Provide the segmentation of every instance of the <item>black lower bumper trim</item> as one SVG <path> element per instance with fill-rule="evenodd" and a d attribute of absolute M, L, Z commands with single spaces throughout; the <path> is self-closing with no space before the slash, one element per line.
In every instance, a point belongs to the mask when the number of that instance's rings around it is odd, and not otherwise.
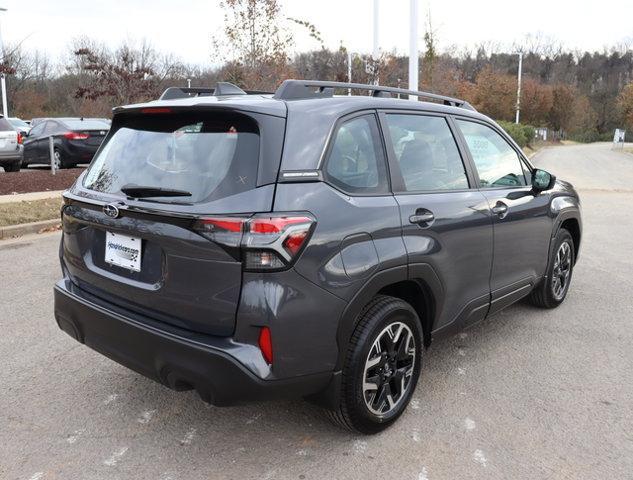
<path fill-rule="evenodd" d="M 54 287 L 55 317 L 60 328 L 73 338 L 119 363 L 175 390 L 195 389 L 205 401 L 220 406 L 249 401 L 277 398 L 298 397 L 312 395 L 324 389 L 330 381 L 333 373 L 329 372 L 276 380 L 263 380 L 250 371 L 234 357 L 217 348 L 202 345 L 144 325 L 90 302 L 66 288 L 66 284 L 63 279 Z"/>

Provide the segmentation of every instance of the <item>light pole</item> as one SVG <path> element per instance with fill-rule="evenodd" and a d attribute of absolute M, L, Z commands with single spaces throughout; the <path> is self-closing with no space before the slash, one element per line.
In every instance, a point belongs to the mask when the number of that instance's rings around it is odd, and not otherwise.
<path fill-rule="evenodd" d="M 519 52 L 519 56 L 518 77 L 517 98 L 516 107 L 516 112 L 515 123 L 519 125 L 520 117 L 520 98 L 521 94 L 522 62 L 522 52 Z"/>
<path fill-rule="evenodd" d="M 418 70 L 418 36 L 417 32 L 418 26 L 418 0 L 410 0 L 410 37 L 409 60 L 409 90 L 417 91 L 419 89 Z M 409 99 L 413 100 L 417 100 L 418 97 L 409 95 Z"/>
<path fill-rule="evenodd" d="M 2 103 L 3 113 L 4 119 L 8 117 L 7 95 L 6 88 L 6 83 L 5 74 L 3 71 L 0 75 L 1 92 L 2 96 Z M 2 57 L 2 62 L 3 68 L 5 61 L 5 55 L 4 46 L 1 33 L 1 24 L 0 26 L 0 53 Z M 0 13 L 6 12 L 8 10 L 4 7 L 0 7 Z"/>
<path fill-rule="evenodd" d="M 374 70 L 373 72 L 375 76 L 374 79 L 374 84 L 378 85 L 379 83 L 378 71 L 377 71 L 380 52 L 379 51 L 379 0 L 374 0 L 373 9 L 373 46 L 372 61 Z"/>

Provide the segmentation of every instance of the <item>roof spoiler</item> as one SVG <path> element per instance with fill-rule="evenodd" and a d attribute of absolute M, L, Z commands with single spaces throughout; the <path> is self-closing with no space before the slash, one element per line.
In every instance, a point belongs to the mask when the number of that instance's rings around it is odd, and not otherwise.
<path fill-rule="evenodd" d="M 392 94 L 399 94 L 416 96 L 442 103 L 446 105 L 464 108 L 471 110 L 475 110 L 469 103 L 463 100 L 447 96 L 440 95 L 428 92 L 410 90 L 386 86 L 339 82 L 306 80 L 285 80 L 276 91 L 273 98 L 281 100 L 293 100 L 322 98 L 333 97 L 335 89 L 354 89 L 370 91 L 373 97 L 391 97 Z"/>
<path fill-rule="evenodd" d="M 225 82 L 218 82 L 214 88 L 202 87 L 170 87 L 165 90 L 159 99 L 160 100 L 170 100 L 203 96 L 221 96 L 236 95 L 259 94 L 272 94 L 272 92 L 256 91 L 245 91 L 231 83 Z"/>

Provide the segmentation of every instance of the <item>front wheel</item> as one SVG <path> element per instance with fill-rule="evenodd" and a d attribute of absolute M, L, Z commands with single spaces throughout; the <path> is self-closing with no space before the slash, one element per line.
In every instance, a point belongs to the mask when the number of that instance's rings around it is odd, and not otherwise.
<path fill-rule="evenodd" d="M 345 428 L 365 434 L 372 434 L 380 432 L 396 421 L 406 408 L 415 389 L 420 372 L 423 346 L 420 322 L 415 310 L 407 303 L 399 299 L 382 295 L 376 297 L 365 309 L 350 341 L 343 369 L 341 393 L 338 408 L 329 412 L 332 420 Z"/>
<path fill-rule="evenodd" d="M 531 302 L 536 306 L 543 308 L 554 308 L 561 304 L 564 300 L 570 287 L 575 259 L 575 251 L 572 237 L 568 230 L 561 228 L 555 238 L 553 252 L 547 268 L 547 275 L 533 291 L 530 297 Z"/>

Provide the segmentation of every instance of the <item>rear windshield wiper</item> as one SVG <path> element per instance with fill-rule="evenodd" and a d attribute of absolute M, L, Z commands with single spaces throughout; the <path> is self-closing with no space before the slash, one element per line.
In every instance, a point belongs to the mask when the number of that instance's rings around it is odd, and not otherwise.
<path fill-rule="evenodd" d="M 136 198 L 159 197 L 177 197 L 192 196 L 192 193 L 187 191 L 160 187 L 144 186 L 127 184 L 123 186 L 120 190 L 129 197 Z"/>

